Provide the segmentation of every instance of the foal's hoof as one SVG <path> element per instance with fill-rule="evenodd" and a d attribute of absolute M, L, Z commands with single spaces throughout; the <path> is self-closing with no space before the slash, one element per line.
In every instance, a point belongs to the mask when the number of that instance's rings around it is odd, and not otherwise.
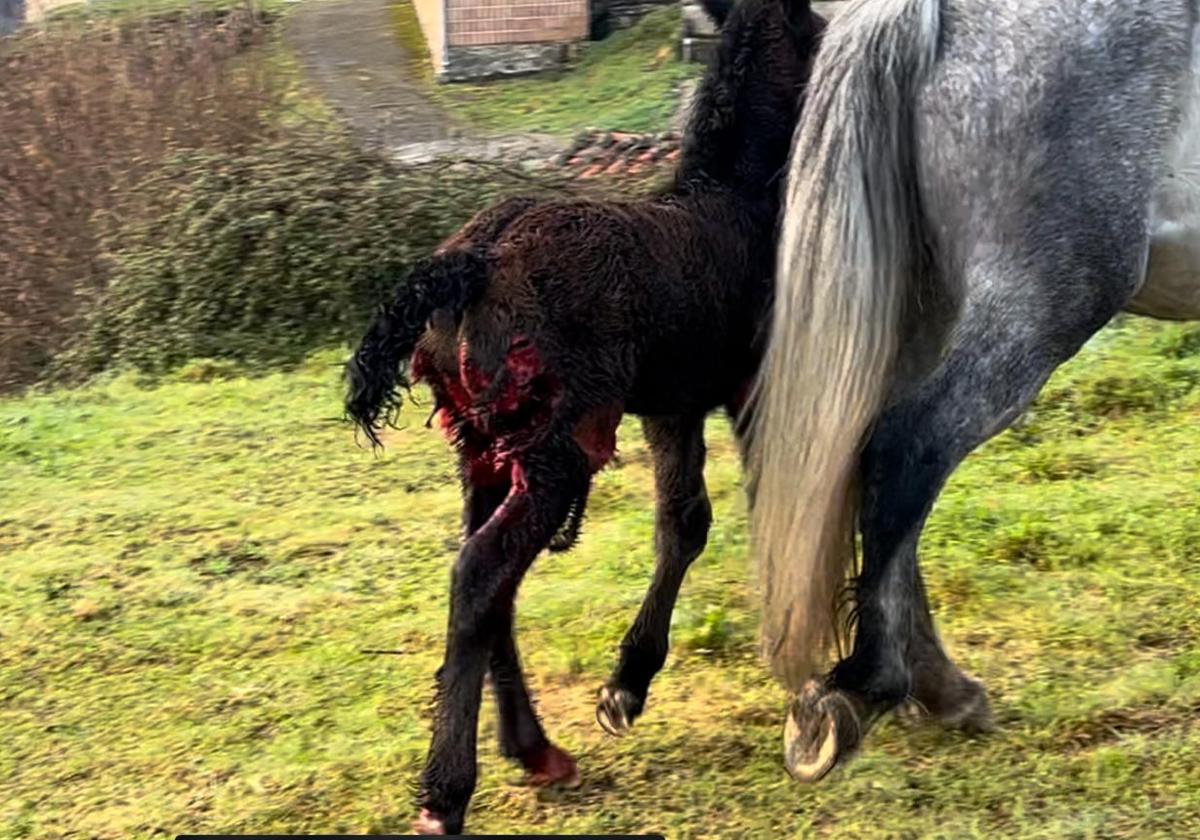
<path fill-rule="evenodd" d="M 549 745 L 545 750 L 525 763 L 527 773 L 525 779 L 527 784 L 537 787 L 557 787 L 567 789 L 575 789 L 581 785 L 581 776 L 575 761 L 569 754 L 553 745 Z"/>
<path fill-rule="evenodd" d="M 412 822 L 412 829 L 415 835 L 436 835 L 440 836 L 446 834 L 445 823 L 441 818 L 435 816 L 427 809 L 422 809 L 418 817 Z"/>
<path fill-rule="evenodd" d="M 842 761 L 854 753 L 861 743 L 864 733 L 865 707 L 846 692 L 828 688 L 820 681 L 810 680 L 790 705 L 785 730 L 785 764 L 788 771 L 796 780 L 811 784 L 822 779 Z"/>
<path fill-rule="evenodd" d="M 596 715 L 599 725 L 610 735 L 618 737 L 627 733 L 636 718 L 642 711 L 643 701 L 626 689 L 606 686 L 601 689 L 597 706 Z"/>

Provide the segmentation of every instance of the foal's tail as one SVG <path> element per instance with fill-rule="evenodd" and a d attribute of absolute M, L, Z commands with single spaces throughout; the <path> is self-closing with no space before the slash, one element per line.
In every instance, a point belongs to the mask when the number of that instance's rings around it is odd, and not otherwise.
<path fill-rule="evenodd" d="M 917 192 L 913 114 L 916 95 L 936 58 L 940 27 L 940 0 L 873 0 L 855 3 L 833 19 L 825 33 L 806 96 L 805 112 L 793 148 L 781 238 L 775 310 L 770 341 L 758 382 L 751 457 L 752 519 L 764 595 L 764 639 L 775 673 L 789 688 L 798 689 L 838 639 L 839 599 L 853 560 L 858 498 L 857 483 L 861 446 L 890 389 L 905 305 L 915 274 L 923 269 L 922 221 Z"/>
<path fill-rule="evenodd" d="M 378 433 L 400 406 L 400 390 L 408 388 L 407 366 L 431 315 L 439 309 L 447 309 L 458 315 L 481 296 L 487 285 L 487 264 L 483 257 L 471 251 L 456 251 L 428 258 L 417 263 L 398 287 L 392 302 L 381 308 L 344 370 L 348 388 L 345 404 L 347 416 L 361 428 L 374 445 L 380 445 Z"/>

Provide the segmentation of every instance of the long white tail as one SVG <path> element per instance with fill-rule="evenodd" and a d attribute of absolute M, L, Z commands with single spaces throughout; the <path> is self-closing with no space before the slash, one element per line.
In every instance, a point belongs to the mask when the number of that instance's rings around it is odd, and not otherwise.
<path fill-rule="evenodd" d="M 940 0 L 853 0 L 829 25 L 815 65 L 792 154 L 782 228 L 775 309 L 769 345 L 757 385 L 750 466 L 753 504 L 752 519 L 764 598 L 764 641 L 777 678 L 796 690 L 818 666 L 837 637 L 838 599 L 853 558 L 858 498 L 856 483 L 861 446 L 889 391 L 907 294 L 922 266 L 922 231 L 915 170 L 914 101 L 936 58 L 941 23 Z"/>

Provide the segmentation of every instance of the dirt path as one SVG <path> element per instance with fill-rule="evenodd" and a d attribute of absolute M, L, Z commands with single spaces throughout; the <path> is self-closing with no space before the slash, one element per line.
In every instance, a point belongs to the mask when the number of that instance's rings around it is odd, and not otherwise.
<path fill-rule="evenodd" d="M 477 137 L 455 122 L 424 93 L 408 73 L 411 57 L 395 35 L 389 10 L 394 0 L 303 0 L 286 19 L 285 37 L 298 57 L 311 84 L 337 114 L 367 142 L 383 146 L 401 160 L 412 162 L 448 156 L 491 159 L 532 160 L 548 159 L 561 149 L 562 141 L 540 135 L 522 135 L 507 137 Z"/>
<path fill-rule="evenodd" d="M 406 73 L 411 57 L 395 36 L 389 11 L 391 0 L 307 0 L 299 4 L 286 19 L 286 38 L 297 54 L 311 83 L 341 117 L 367 140 L 390 147 L 450 138 L 450 121 L 437 105 L 424 95 Z"/>

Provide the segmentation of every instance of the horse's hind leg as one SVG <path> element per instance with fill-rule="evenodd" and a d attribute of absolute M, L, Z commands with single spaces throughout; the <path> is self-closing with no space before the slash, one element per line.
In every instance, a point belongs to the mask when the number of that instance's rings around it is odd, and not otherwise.
<path fill-rule="evenodd" d="M 669 623 L 687 568 L 704 549 L 711 520 L 711 511 L 703 476 L 705 456 L 704 420 L 702 416 L 689 418 L 648 418 L 643 421 L 644 433 L 653 454 L 656 490 L 656 544 L 657 562 L 654 577 L 637 617 L 621 644 L 619 662 L 611 678 L 601 692 L 597 710 L 597 720 L 606 731 L 615 735 L 627 730 L 642 711 L 651 681 L 665 663 L 668 650 Z"/>
<path fill-rule="evenodd" d="M 521 453 L 513 469 L 513 486 L 501 506 L 464 544 L 453 569 L 445 661 L 437 674 L 437 696 L 430 750 L 420 781 L 419 802 L 423 812 L 413 828 L 420 834 L 459 834 L 476 779 L 476 741 L 483 677 L 497 649 L 497 639 L 511 635 L 512 605 L 521 579 L 533 561 L 566 520 L 572 501 L 583 492 L 590 477 L 586 457 L 569 435 L 549 435 L 536 449 Z"/>
<path fill-rule="evenodd" d="M 916 553 L 919 536 L 936 497 L 953 470 L 976 447 L 1008 426 L 1034 397 L 1051 373 L 1121 309 L 1135 285 L 1145 244 L 1129 233 L 1145 229 L 1141 218 L 1132 214 L 1124 228 L 1128 247 L 1122 248 L 1118 236 L 1105 247 L 1087 247 L 1090 237 L 1072 247 L 1064 242 L 1057 265 L 1041 253 L 1042 270 L 1032 275 L 1014 267 L 1039 264 L 1037 258 L 977 264 L 967 271 L 968 300 L 950 349 L 928 381 L 882 413 L 863 455 L 862 568 L 856 587 L 857 624 L 852 652 L 824 679 L 810 682 L 791 705 L 785 737 L 786 762 L 793 775 L 805 781 L 816 781 L 857 748 L 874 720 L 913 695 L 920 685 L 912 663 L 912 652 L 921 650 L 925 604 Z"/>
<path fill-rule="evenodd" d="M 947 655 L 935 629 L 920 570 L 914 568 L 918 602 L 914 606 L 914 631 L 908 654 L 908 661 L 912 672 L 911 709 L 907 712 L 915 719 L 931 720 L 949 728 L 971 733 L 987 732 L 993 728 L 993 721 L 986 690 L 982 684 L 964 673 Z"/>
<path fill-rule="evenodd" d="M 915 575 L 920 599 L 914 611 L 914 633 L 908 653 L 908 661 L 913 674 L 912 701 L 908 716 L 914 720 L 931 720 L 949 728 L 975 733 L 989 731 L 992 727 L 992 717 L 986 691 L 981 683 L 965 674 L 947 655 L 936 630 L 919 569 Z M 740 401 L 726 407 L 742 461 L 746 463 L 751 443 L 751 420 Z M 749 501 L 753 506 L 752 487 L 746 486 Z"/>
<path fill-rule="evenodd" d="M 981 683 L 965 674 L 947 655 L 936 630 L 920 571 L 916 570 L 915 580 L 919 599 L 914 609 L 914 634 L 908 652 L 908 660 L 913 677 L 909 717 L 915 720 L 931 720 L 946 727 L 972 733 L 988 731 L 994 726 L 986 691 Z M 739 400 L 727 405 L 726 410 L 735 436 L 742 462 L 746 463 L 751 443 L 751 419 L 744 402 Z M 752 488 L 747 486 L 747 493 L 753 506 Z"/>
<path fill-rule="evenodd" d="M 536 785 L 563 784 L 570 786 L 578 781 L 578 771 L 572 758 L 549 741 L 538 719 L 524 680 L 513 630 L 511 609 L 506 617 L 507 629 L 498 629 L 489 661 L 489 675 L 498 713 L 498 730 L 501 752 L 506 757 L 517 761 L 527 770 L 529 782 Z M 466 537 L 470 537 L 488 521 L 508 495 L 511 486 L 506 482 L 475 485 L 467 477 L 464 481 L 464 528 Z"/>

